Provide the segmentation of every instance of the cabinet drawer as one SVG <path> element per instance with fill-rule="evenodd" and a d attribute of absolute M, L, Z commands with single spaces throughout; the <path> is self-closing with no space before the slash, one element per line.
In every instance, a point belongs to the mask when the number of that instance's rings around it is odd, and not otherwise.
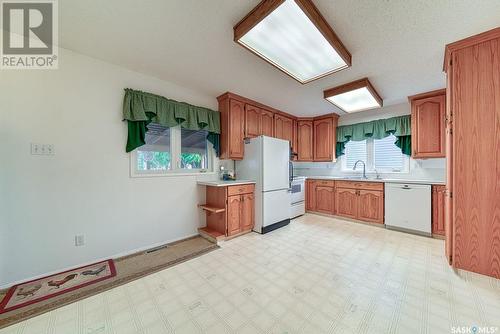
<path fill-rule="evenodd" d="M 336 187 L 355 189 L 373 190 L 378 191 L 383 191 L 384 189 L 384 184 L 381 182 L 375 182 L 355 181 L 336 181 Z"/>
<path fill-rule="evenodd" d="M 315 179 L 316 185 L 325 186 L 334 187 L 335 185 L 335 181 L 333 180 L 325 180 Z"/>
<path fill-rule="evenodd" d="M 228 186 L 228 196 L 243 194 L 249 193 L 253 193 L 254 191 L 254 185 L 252 184 L 248 184 L 246 185 L 240 185 L 232 186 Z"/>

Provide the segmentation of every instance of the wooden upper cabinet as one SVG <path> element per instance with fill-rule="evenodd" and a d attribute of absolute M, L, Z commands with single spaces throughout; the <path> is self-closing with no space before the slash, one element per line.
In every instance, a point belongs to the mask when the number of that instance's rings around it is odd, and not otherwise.
<path fill-rule="evenodd" d="M 300 161 L 313 161 L 314 156 L 313 153 L 313 135 L 314 131 L 313 126 L 313 120 L 298 120 L 297 123 L 297 134 L 298 148 L 297 155 L 298 153 L 297 160 Z"/>
<path fill-rule="evenodd" d="M 359 201 L 358 204 L 358 219 L 365 221 L 377 223 L 382 224 L 384 223 L 384 194 L 382 191 L 362 190 L 358 190 Z"/>
<path fill-rule="evenodd" d="M 220 158 L 225 159 L 242 160 L 244 153 L 245 119 L 245 103 L 237 99 L 232 98 L 227 94 L 218 97 L 219 107 L 221 122 L 220 147 Z"/>
<path fill-rule="evenodd" d="M 337 215 L 342 216 L 349 218 L 356 219 L 358 215 L 358 196 L 357 194 L 359 190 L 346 188 L 341 188 L 337 187 L 335 196 L 336 202 L 336 211 Z"/>
<path fill-rule="evenodd" d="M 249 104 L 245 104 L 245 138 L 250 138 L 259 136 L 261 133 L 261 110 L 257 107 L 253 106 Z"/>
<path fill-rule="evenodd" d="M 331 116 L 327 118 L 316 119 L 313 121 L 314 129 L 314 148 L 313 157 L 314 161 L 333 161 L 335 157 L 334 156 L 334 132 L 334 120 Z"/>
<path fill-rule="evenodd" d="M 412 147 L 412 158 L 430 158 L 445 157 L 445 123 L 446 101 L 446 91 L 444 89 L 409 97 L 411 105 Z"/>
<path fill-rule="evenodd" d="M 261 109 L 261 129 L 260 134 L 266 136 L 273 137 L 274 135 L 274 113 L 270 111 L 263 109 Z"/>
<path fill-rule="evenodd" d="M 279 114 L 275 114 L 274 117 L 275 117 L 274 122 L 274 137 L 290 141 L 290 145 L 292 145 L 293 141 L 293 119 Z"/>

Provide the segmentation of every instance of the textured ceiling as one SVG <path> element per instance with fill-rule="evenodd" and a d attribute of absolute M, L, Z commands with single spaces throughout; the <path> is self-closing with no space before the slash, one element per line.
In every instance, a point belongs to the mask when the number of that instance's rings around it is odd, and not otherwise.
<path fill-rule="evenodd" d="M 256 0 L 98 0 L 67 0 L 59 2 L 60 32 L 60 45 L 65 48 L 169 81 L 215 97 L 226 91 L 231 91 L 299 116 L 308 116 L 341 111 L 322 99 L 322 90 L 367 76 L 374 85 L 387 105 L 403 102 L 408 95 L 444 87 L 445 79 L 442 69 L 444 47 L 447 43 L 500 26 L 500 0 L 421 0 L 417 1 L 397 0 L 312 0 L 352 54 L 352 67 L 308 84 L 302 85 L 233 42 L 233 26 L 260 1 Z"/>

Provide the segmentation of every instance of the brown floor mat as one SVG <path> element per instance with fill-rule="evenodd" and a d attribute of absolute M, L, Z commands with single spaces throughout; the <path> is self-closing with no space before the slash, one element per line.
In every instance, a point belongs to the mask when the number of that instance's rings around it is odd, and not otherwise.
<path fill-rule="evenodd" d="M 120 258 L 115 260 L 117 275 L 113 278 L 72 291 L 38 303 L 5 313 L 0 315 L 0 329 L 63 306 L 124 284 L 139 278 L 193 258 L 218 248 L 219 246 L 201 237 L 198 236 L 169 244 L 168 247 L 159 249 L 152 252 L 144 252 Z M 0 300 L 2 300 L 7 292 L 7 289 L 0 291 Z"/>

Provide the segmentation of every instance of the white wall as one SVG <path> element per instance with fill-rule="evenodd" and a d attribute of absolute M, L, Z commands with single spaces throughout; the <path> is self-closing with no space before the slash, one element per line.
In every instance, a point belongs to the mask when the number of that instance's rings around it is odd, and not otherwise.
<path fill-rule="evenodd" d="M 410 166 L 409 173 L 381 173 L 382 176 L 387 178 L 406 179 L 436 181 L 445 181 L 445 168 L 446 163 L 445 159 L 414 159 L 410 158 Z M 410 114 L 410 106 L 407 102 L 402 104 L 394 105 L 373 110 L 362 112 L 343 115 L 339 118 L 339 126 L 371 121 L 381 119 Z M 352 174 L 341 170 L 343 155 L 334 163 L 294 163 L 297 175 L 312 176 L 340 176 Z"/>
<path fill-rule="evenodd" d="M 204 199 L 204 188 L 196 185 L 196 176 L 140 178 L 129 178 L 129 155 L 125 153 L 126 135 L 126 123 L 122 121 L 123 88 L 128 87 L 156 93 L 173 99 L 211 108 L 218 108 L 215 97 L 197 93 L 182 87 L 65 50 L 60 50 L 59 70 L 1 71 L 0 78 L 0 206 L 0 286 L 80 264 L 195 235 L 199 226 L 204 223 L 203 215 L 196 205 Z M 54 144 L 56 154 L 52 156 L 36 156 L 30 154 L 30 143 Z M 74 247 L 74 237 L 77 233 L 85 235 L 86 246 Z"/>

